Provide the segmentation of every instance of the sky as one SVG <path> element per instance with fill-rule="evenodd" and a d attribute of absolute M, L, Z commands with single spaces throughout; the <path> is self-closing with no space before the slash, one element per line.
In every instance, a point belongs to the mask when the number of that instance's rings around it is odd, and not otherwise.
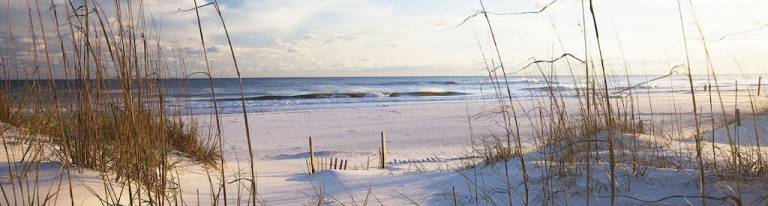
<path fill-rule="evenodd" d="M 480 1 L 470 0 L 219 0 L 243 76 L 249 77 L 336 76 L 420 76 L 485 75 L 486 62 L 496 64 L 502 62 L 508 72 L 515 71 L 532 61 L 553 59 L 567 52 L 583 59 L 585 55 L 585 43 L 582 28 L 582 0 L 558 0 L 539 14 L 513 15 L 488 15 L 502 59 L 498 58 L 485 18 L 478 15 L 459 25 L 465 19 L 481 10 Z M 677 0 L 594 0 L 600 40 L 607 71 L 613 74 L 667 74 L 673 66 L 686 63 L 683 37 Z M 681 0 L 681 8 L 693 73 L 704 74 L 707 68 L 703 42 L 707 44 L 715 71 L 720 74 L 764 74 L 768 73 L 768 15 L 768 0 Z M 195 13 L 178 11 L 194 7 L 194 0 L 144 0 L 148 22 L 156 29 L 163 46 L 181 48 L 189 70 L 201 71 L 205 69 Z M 32 54 L 27 2 L 23 0 L 10 0 L 2 3 L 1 54 L 7 59 L 13 56 L 27 61 Z M 200 9 L 206 47 L 215 76 L 231 76 L 235 74 L 225 34 L 214 8 L 208 5 Z M 485 0 L 485 8 L 491 13 L 538 11 L 552 0 Z M 579 75 L 582 67 L 576 60 L 563 61 L 534 67 L 517 74 L 536 75 L 542 73 L 568 74 L 572 70 Z M 588 12 L 586 45 L 590 60 L 599 60 L 597 42 L 591 17 Z M 43 16 L 51 17 L 50 0 L 39 0 Z M 53 24 L 48 23 L 48 36 L 54 37 Z M 105 8 L 110 8 L 111 1 L 96 1 Z M 53 0 L 62 11 L 64 0 Z M 696 26 L 698 22 L 704 35 L 704 41 Z M 171 55 L 167 56 L 168 61 L 179 60 Z M 9 49 L 11 44 L 15 45 L 16 50 Z M 197 0 L 202 5 L 207 0 Z"/>

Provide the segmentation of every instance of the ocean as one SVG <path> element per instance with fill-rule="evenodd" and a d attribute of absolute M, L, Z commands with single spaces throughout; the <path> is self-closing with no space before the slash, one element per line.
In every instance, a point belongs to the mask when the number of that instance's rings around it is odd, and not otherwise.
<path fill-rule="evenodd" d="M 488 76 L 449 76 L 444 77 L 314 77 L 292 78 L 244 78 L 243 83 L 247 112 L 286 111 L 343 107 L 355 107 L 461 101 L 472 101 L 497 98 L 497 92 Z M 182 108 L 194 114 L 211 113 L 213 106 L 213 97 L 210 90 L 210 81 L 206 79 L 165 79 L 160 82 L 164 88 L 167 105 L 172 108 Z M 509 76 L 507 82 L 499 78 L 504 94 L 508 83 L 513 98 L 532 98 L 544 96 L 551 92 L 569 99 L 576 96 L 576 88 L 584 88 L 583 78 L 576 76 L 576 85 L 572 76 L 558 76 L 545 79 L 539 76 Z M 218 78 L 213 80 L 217 102 L 222 113 L 238 113 L 242 111 L 239 80 L 235 78 Z M 635 87 L 633 91 L 639 93 L 668 93 L 689 91 L 687 76 L 675 75 Z M 625 94 L 624 89 L 663 75 L 647 76 L 609 76 L 610 94 L 617 96 Z M 740 81 L 743 88 L 747 86 L 754 88 L 757 84 L 757 77 L 746 77 L 739 75 L 718 75 L 720 91 L 735 90 L 735 81 Z M 707 75 L 698 75 L 694 77 L 695 87 L 703 87 L 707 82 Z M 29 84 L 28 80 L 10 80 L 13 88 L 20 88 L 24 85 Z M 64 80 L 57 83 L 63 89 L 66 82 L 75 80 Z M 191 100 L 180 103 L 176 99 L 187 99 Z"/>

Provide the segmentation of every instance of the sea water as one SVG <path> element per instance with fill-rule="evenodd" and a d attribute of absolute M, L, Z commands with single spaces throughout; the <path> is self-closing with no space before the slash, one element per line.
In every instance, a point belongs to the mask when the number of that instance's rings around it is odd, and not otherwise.
<path fill-rule="evenodd" d="M 502 97 L 506 99 L 508 92 L 515 99 L 533 98 L 551 95 L 556 95 L 566 98 L 573 98 L 587 86 L 582 76 L 508 76 L 505 81 L 503 76 L 491 78 L 487 76 L 446 76 L 442 77 L 318 77 L 284 78 L 243 78 L 243 93 L 247 112 L 285 111 L 345 107 L 356 107 L 409 104 L 486 100 Z M 171 108 L 182 109 L 193 114 L 212 113 L 215 99 L 221 113 L 242 113 L 240 82 L 237 78 L 215 78 L 212 92 L 210 79 L 165 79 L 156 82 L 163 88 L 163 95 L 167 105 Z M 626 95 L 629 87 L 636 93 L 678 93 L 689 92 L 688 76 L 675 75 L 644 83 L 648 81 L 665 75 L 634 76 L 609 76 L 609 95 L 614 96 Z M 752 78 L 741 75 L 720 75 L 718 80 L 721 91 L 735 90 L 735 82 L 739 81 L 742 89 L 756 86 L 758 78 Z M 693 78 L 698 91 L 706 84 L 715 82 L 704 75 L 698 75 Z M 73 80 L 56 81 L 60 88 L 77 88 L 77 81 Z M 30 84 L 30 80 L 10 80 L 14 88 L 21 88 L 25 85 Z M 113 91 L 120 92 L 119 84 L 115 81 L 107 81 Z M 46 81 L 38 82 L 45 88 Z"/>

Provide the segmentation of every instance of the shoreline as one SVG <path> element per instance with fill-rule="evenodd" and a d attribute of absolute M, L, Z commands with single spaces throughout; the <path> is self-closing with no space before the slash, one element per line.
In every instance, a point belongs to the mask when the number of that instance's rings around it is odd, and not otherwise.
<path fill-rule="evenodd" d="M 446 192 L 444 185 L 465 185 L 465 178 L 477 169 L 456 169 L 477 160 L 472 151 L 473 141 L 476 147 L 481 148 L 481 138 L 504 133 L 499 113 L 494 113 L 498 108 L 498 102 L 490 100 L 412 104 L 366 107 L 349 107 L 296 111 L 283 111 L 248 113 L 255 150 L 259 193 L 264 202 L 275 205 L 298 205 L 311 201 L 319 188 L 324 188 L 325 192 L 347 201 L 346 195 L 363 196 L 368 188 L 373 188 L 378 196 L 387 204 L 410 204 L 399 193 L 413 194 L 407 197 L 430 204 L 450 203 L 436 195 Z M 638 113 L 636 118 L 649 121 L 654 118 L 653 128 L 662 130 L 672 124 L 668 132 L 689 131 L 693 125 L 685 124 L 692 120 L 690 94 L 664 94 L 638 97 L 636 104 Z M 226 177 L 229 182 L 244 177 L 247 170 L 247 152 L 241 114 L 225 114 L 221 116 L 224 142 Z M 311 176 L 306 176 L 307 137 L 313 136 L 317 158 L 337 158 L 349 161 L 350 168 L 359 168 L 378 156 L 380 131 L 386 131 L 388 148 L 388 170 L 375 169 L 374 159 L 370 170 L 337 170 L 323 171 Z M 215 171 L 180 157 L 178 176 L 185 197 L 202 196 L 200 204 L 210 204 L 212 194 L 208 189 L 209 175 Z M 521 135 L 526 148 L 530 151 L 539 143 L 535 132 L 538 107 L 548 106 L 546 98 L 514 102 L 521 110 Z M 86 187 L 98 192 L 102 186 L 97 172 L 83 168 L 82 172 L 73 173 L 77 201 L 98 204 L 98 200 Z M 665 142 L 671 151 L 681 151 L 681 158 L 690 157 L 692 139 L 667 139 L 649 134 L 637 137 L 644 142 Z M 682 185 L 694 178 L 680 178 L 696 173 L 688 169 L 680 171 L 663 168 L 652 168 L 649 172 L 660 175 L 654 181 L 676 181 Z M 51 177 L 42 181 L 41 185 L 48 187 L 56 185 L 58 166 L 47 166 L 41 173 Z M 569 118 L 579 119 L 577 99 L 564 99 Z M 543 173 L 538 169 L 541 159 L 539 152 L 526 154 L 527 164 L 533 165 L 532 174 Z M 201 125 L 212 125 L 212 115 L 192 115 L 184 119 L 197 119 Z M 478 169 L 487 179 L 494 177 L 499 168 L 492 166 Z M 695 187 L 679 186 L 670 188 L 688 194 L 696 194 Z M 509 164 L 515 171 L 512 181 L 521 182 L 517 165 L 514 158 Z M 722 136 L 723 131 L 718 131 L 717 147 L 727 147 Z M 742 109 L 749 109 L 748 98 L 740 98 L 738 105 Z M 736 103 L 729 99 L 724 107 L 730 112 Z M 235 191 L 242 186 L 231 183 L 226 190 Z M 594 169 L 605 173 L 605 165 L 596 165 Z M 699 96 L 699 102 L 707 106 L 708 99 Z M 710 155 L 711 144 L 707 143 L 703 149 Z M 761 126 L 768 120 L 763 114 L 759 119 Z M 467 117 L 472 119 L 472 139 Z M 761 104 L 768 102 L 767 98 L 756 98 Z M 201 128 L 201 134 L 206 134 L 212 128 Z M 595 181 L 606 182 L 605 177 L 596 177 Z M 237 203 L 231 195 L 228 202 Z M 649 188 L 654 186 L 634 183 Z M 67 202 L 63 196 L 59 202 Z M 710 126 L 704 126 L 705 133 Z M 472 192 L 462 189 L 462 193 Z"/>
<path fill-rule="evenodd" d="M 307 137 L 312 136 L 321 144 L 334 145 L 334 150 L 350 149 L 354 152 L 362 152 L 355 147 L 366 144 L 373 150 L 382 131 L 387 133 L 394 145 L 391 150 L 409 150 L 415 147 L 434 147 L 446 150 L 442 145 L 451 145 L 455 151 L 457 147 L 466 148 L 470 145 L 469 122 L 466 117 L 471 116 L 474 136 L 485 136 L 503 134 L 504 130 L 500 114 L 496 113 L 498 104 L 495 100 L 478 100 L 462 102 L 449 102 L 329 108 L 293 111 L 248 112 L 251 125 L 251 131 L 258 159 L 270 159 L 265 154 L 279 155 L 306 152 Z M 679 116 L 685 119 L 675 120 L 685 122 L 691 115 L 690 94 L 662 94 L 649 97 L 640 96 L 637 100 L 637 111 L 643 111 L 634 118 L 649 122 L 654 119 L 653 125 L 661 127 L 674 116 Z M 243 114 L 221 114 L 222 128 L 225 144 L 231 146 L 232 151 L 242 151 L 245 140 L 242 120 Z M 527 100 L 515 102 L 521 107 L 521 118 L 537 118 L 537 112 L 529 109 L 537 107 L 541 100 Z M 564 99 L 569 118 L 578 118 L 578 99 Z M 210 125 L 213 115 L 191 115 L 184 117 L 197 119 L 203 125 Z M 531 121 L 521 122 L 521 136 L 527 137 L 533 136 L 528 128 L 533 125 Z M 741 98 L 739 106 L 743 111 L 749 111 L 748 98 Z M 732 110 L 733 103 L 724 102 L 726 110 Z M 700 105 L 707 105 L 706 98 L 699 96 Z M 715 115 L 720 116 L 719 108 L 715 108 Z M 653 101 L 653 110 L 649 108 L 649 101 Z M 706 116 L 712 114 L 707 110 L 702 114 Z M 203 130 L 202 134 L 207 134 L 208 130 Z M 742 112 L 743 115 L 749 115 L 749 112 Z M 768 102 L 762 98 L 759 102 Z"/>

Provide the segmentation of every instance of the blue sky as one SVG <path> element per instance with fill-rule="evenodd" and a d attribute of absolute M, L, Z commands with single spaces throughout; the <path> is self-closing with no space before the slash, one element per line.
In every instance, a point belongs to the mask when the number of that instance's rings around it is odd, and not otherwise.
<path fill-rule="evenodd" d="M 488 33 L 488 28 L 483 18 L 474 18 L 458 28 L 451 28 L 480 8 L 478 1 L 470 0 L 220 0 L 239 60 L 246 76 L 386 76 L 441 75 L 484 75 L 483 53 L 490 60 L 490 55 L 495 55 Z M 684 53 L 676 0 L 595 0 L 602 44 L 610 73 L 655 74 L 665 73 L 674 65 L 684 63 Z M 584 57 L 584 45 L 581 29 L 581 0 L 560 0 L 544 12 L 536 15 L 490 16 L 505 66 L 513 70 L 534 59 L 549 59 L 568 53 Z M 768 1 L 760 0 L 723 1 L 719 0 L 693 0 L 693 8 L 687 0 L 682 0 L 682 7 L 692 56 L 694 73 L 704 73 L 706 69 L 703 49 L 692 13 L 694 7 L 706 38 L 713 40 L 733 32 L 759 28 L 768 23 Z M 723 41 L 708 41 L 717 73 L 741 74 L 746 73 L 767 73 L 768 41 L 768 27 L 730 36 Z M 182 47 L 189 65 L 194 70 L 202 69 L 201 50 L 194 12 L 178 13 L 178 9 L 193 8 L 193 0 L 145 0 L 147 9 L 162 30 L 163 45 Z M 212 7 L 201 9 L 207 45 L 217 76 L 229 76 L 234 74 L 223 31 Z M 488 0 L 485 7 L 494 12 L 513 12 L 537 10 L 551 1 L 547 0 Z M 18 1 L 11 4 L 17 32 L 25 30 L 25 1 Z M 591 58 L 597 58 L 592 27 L 589 23 L 588 42 Z M 545 69 L 568 74 L 568 65 L 564 62 Z M 1 28 L 0 37 L 9 42 L 6 28 Z M 526 74 L 539 74 L 533 70 Z"/>

